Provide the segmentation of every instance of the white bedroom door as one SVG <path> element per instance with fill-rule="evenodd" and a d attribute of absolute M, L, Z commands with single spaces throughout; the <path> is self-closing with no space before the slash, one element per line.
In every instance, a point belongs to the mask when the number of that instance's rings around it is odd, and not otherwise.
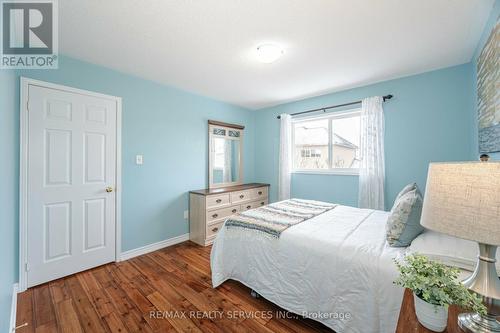
<path fill-rule="evenodd" d="M 27 201 L 27 222 L 26 226 L 27 254 L 27 288 L 42 283 L 110 262 L 115 260 L 116 194 L 115 195 L 117 147 L 117 104 L 116 100 L 30 84 L 28 88 L 28 98 Z"/>

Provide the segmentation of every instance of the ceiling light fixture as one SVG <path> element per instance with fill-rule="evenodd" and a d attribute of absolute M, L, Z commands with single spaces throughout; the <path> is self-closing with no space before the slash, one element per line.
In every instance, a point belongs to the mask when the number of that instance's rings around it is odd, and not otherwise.
<path fill-rule="evenodd" d="M 272 63 L 279 59 L 284 53 L 283 49 L 277 45 L 273 44 L 263 44 L 257 47 L 257 55 L 259 60 L 263 63 Z"/>

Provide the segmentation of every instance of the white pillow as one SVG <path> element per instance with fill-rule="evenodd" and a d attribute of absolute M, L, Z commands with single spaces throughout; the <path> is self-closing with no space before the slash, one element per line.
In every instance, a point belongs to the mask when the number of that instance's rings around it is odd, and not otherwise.
<path fill-rule="evenodd" d="M 474 270 L 477 258 L 479 252 L 477 243 L 472 241 L 458 238 L 429 230 L 426 230 L 412 241 L 410 248 L 409 248 L 411 252 L 417 252 L 426 256 L 430 259 L 439 261 L 447 265 L 471 271 Z M 496 266 L 497 272 L 500 277 L 500 262 L 498 261 L 500 257 L 500 249 L 497 249 L 496 257 L 497 259 Z"/>

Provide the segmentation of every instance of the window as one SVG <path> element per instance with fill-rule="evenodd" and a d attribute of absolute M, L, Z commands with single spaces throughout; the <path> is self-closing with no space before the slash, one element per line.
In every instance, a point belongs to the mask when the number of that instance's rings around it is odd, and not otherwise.
<path fill-rule="evenodd" d="M 216 169 L 220 169 L 220 170 L 224 169 L 224 154 L 225 152 L 224 141 L 223 139 L 213 140 L 214 150 L 214 154 L 213 167 Z"/>
<path fill-rule="evenodd" d="M 293 167 L 295 172 L 320 172 L 347 173 L 349 174 L 358 172 L 360 159 L 359 151 L 360 137 L 360 114 L 359 109 L 347 112 L 340 113 L 315 118 L 301 119 L 294 120 L 292 124 L 293 138 Z"/>
<path fill-rule="evenodd" d="M 317 149 L 301 149 L 301 157 L 321 157 L 321 150 Z"/>

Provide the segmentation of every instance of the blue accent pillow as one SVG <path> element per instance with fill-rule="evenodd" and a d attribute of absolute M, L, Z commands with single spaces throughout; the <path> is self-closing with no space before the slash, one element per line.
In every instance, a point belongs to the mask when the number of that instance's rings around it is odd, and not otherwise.
<path fill-rule="evenodd" d="M 409 246 L 413 240 L 424 230 L 420 223 L 423 201 L 418 187 L 400 196 L 396 201 L 392 209 L 386 225 L 386 239 L 390 246 L 395 247 L 402 247 Z"/>
<path fill-rule="evenodd" d="M 418 187 L 416 183 L 415 182 L 413 183 L 407 184 L 398 194 L 395 199 L 394 204 L 405 194 L 411 191 L 417 189 L 418 191 Z"/>

